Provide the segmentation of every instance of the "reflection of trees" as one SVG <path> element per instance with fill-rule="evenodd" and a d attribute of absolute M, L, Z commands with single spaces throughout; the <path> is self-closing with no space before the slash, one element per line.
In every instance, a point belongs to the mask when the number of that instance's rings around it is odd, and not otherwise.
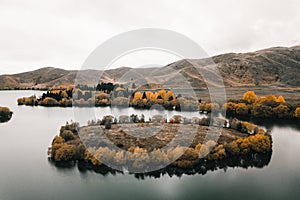
<path fill-rule="evenodd" d="M 262 168 L 268 165 L 270 162 L 272 154 L 272 151 L 266 153 L 261 153 L 249 154 L 241 156 L 233 156 L 220 160 L 211 160 L 213 161 L 205 160 L 201 160 L 197 165 L 190 168 L 189 167 L 181 168 L 170 165 L 162 169 L 156 171 L 144 173 L 138 173 L 133 175 L 138 179 L 143 179 L 149 177 L 159 178 L 162 176 L 167 175 L 171 177 L 175 175 L 176 176 L 180 177 L 183 175 L 194 175 L 198 174 L 205 175 L 209 171 L 213 171 L 222 169 L 226 171 L 229 168 L 233 168 L 238 167 L 247 169 L 250 168 Z M 95 166 L 85 162 L 78 162 L 77 164 L 78 170 L 83 173 L 90 170 L 100 174 L 105 175 L 111 174 L 114 175 L 118 173 L 123 175 L 123 172 L 115 170 L 111 168 L 104 165 L 99 166 Z M 72 168 L 76 166 L 75 162 L 70 162 L 68 163 L 55 163 L 55 166 L 59 168 Z M 54 164 L 51 160 L 50 162 Z"/>
<path fill-rule="evenodd" d="M 248 121 L 257 125 L 266 127 L 267 129 L 271 129 L 276 126 L 283 128 L 285 127 L 287 128 L 291 128 L 295 129 L 299 131 L 300 129 L 300 120 L 299 118 L 287 119 L 276 119 L 260 118 L 248 117 L 244 117 L 238 116 L 240 117 L 236 117 L 241 120 Z"/>

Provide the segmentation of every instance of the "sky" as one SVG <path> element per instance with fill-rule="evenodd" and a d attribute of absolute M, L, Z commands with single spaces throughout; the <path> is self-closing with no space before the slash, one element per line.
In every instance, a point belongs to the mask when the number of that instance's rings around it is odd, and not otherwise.
<path fill-rule="evenodd" d="M 27 71 L 49 66 L 67 69 L 79 69 L 90 53 L 98 46 L 105 41 L 116 35 L 124 32 L 142 28 L 158 28 L 172 30 L 184 35 L 198 43 L 206 52 L 210 56 L 231 52 L 247 52 L 275 46 L 289 46 L 300 45 L 300 0 L 294 0 L 186 0 L 182 1 L 172 0 L 88 0 L 82 1 L 72 0 L 53 0 L 49 1 L 31 0 L 0 0 L 0 74 Z M 123 61 L 119 61 L 117 65 L 128 66 L 142 65 L 143 60 L 141 55 L 132 55 Z M 162 65 L 177 59 L 172 56 L 168 56 L 152 54 L 150 59 L 158 59 L 150 62 Z"/>

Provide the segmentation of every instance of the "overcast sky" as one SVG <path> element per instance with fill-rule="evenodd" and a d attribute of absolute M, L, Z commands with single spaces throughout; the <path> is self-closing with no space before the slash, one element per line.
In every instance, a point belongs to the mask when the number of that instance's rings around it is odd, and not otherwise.
<path fill-rule="evenodd" d="M 33 0 L 20 1 L 10 0 L 0 0 L 0 74 L 20 72 L 48 66 L 58 67 L 68 69 L 79 69 L 86 58 L 98 45 L 115 35 L 138 28 L 158 28 L 169 29 L 183 34 L 195 41 L 210 55 L 215 55 L 227 52 L 246 52 L 274 46 L 287 46 L 300 45 L 300 0 L 294 0 L 193 0 L 176 1 L 172 0 L 121 0 L 117 1 L 111 0 L 87 0 L 83 1 L 67 0 L 53 0 L 49 1 Z"/>

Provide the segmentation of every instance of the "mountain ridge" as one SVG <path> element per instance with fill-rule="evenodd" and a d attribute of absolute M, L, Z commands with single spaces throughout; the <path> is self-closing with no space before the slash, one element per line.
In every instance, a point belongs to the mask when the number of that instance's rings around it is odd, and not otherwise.
<path fill-rule="evenodd" d="M 291 47 L 276 47 L 245 53 L 228 53 L 215 56 L 205 59 L 185 59 L 174 62 L 159 68 L 140 68 L 122 67 L 114 69 L 104 70 L 95 70 L 89 69 L 81 71 L 77 70 L 68 70 L 52 67 L 46 67 L 31 71 L 14 74 L 8 74 L 0 75 L 0 89 L 23 89 L 28 88 L 45 89 L 61 85 L 70 85 L 75 83 L 75 78 L 77 83 L 84 83 L 88 85 L 94 85 L 100 82 L 130 82 L 130 79 L 138 80 L 141 82 L 148 81 L 157 82 L 162 79 L 171 86 L 180 85 L 183 79 L 187 80 L 194 88 L 206 88 L 206 84 L 203 78 L 195 69 L 192 63 L 199 64 L 214 62 L 219 72 L 223 79 L 225 86 L 258 86 L 265 85 L 300 86 L 300 80 L 297 78 L 300 77 L 300 46 L 295 46 Z M 204 68 L 204 70 L 209 70 L 209 68 Z M 101 75 L 101 80 L 98 79 Z"/>

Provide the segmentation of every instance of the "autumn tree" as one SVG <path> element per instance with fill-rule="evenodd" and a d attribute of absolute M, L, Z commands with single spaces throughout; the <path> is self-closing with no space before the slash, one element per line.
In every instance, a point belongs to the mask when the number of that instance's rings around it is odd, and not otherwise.
<path fill-rule="evenodd" d="M 276 117 L 281 118 L 286 118 L 290 117 L 290 110 L 287 105 L 280 104 L 279 106 L 278 106 L 273 109 L 274 113 L 276 116 Z"/>
<path fill-rule="evenodd" d="M 66 144 L 62 144 L 55 152 L 54 157 L 55 161 L 68 161 L 72 160 L 72 159 L 75 154 L 76 150 L 74 145 L 70 145 L 65 143 Z"/>
<path fill-rule="evenodd" d="M 68 130 L 64 130 L 64 131 L 60 133 L 60 136 L 66 141 L 68 141 L 74 139 L 74 136 L 72 131 Z"/>
<path fill-rule="evenodd" d="M 249 91 L 245 93 L 244 94 L 242 99 L 245 100 L 250 104 L 251 104 L 255 103 L 258 99 L 258 98 L 254 92 L 255 91 Z"/>
<path fill-rule="evenodd" d="M 300 118 L 300 107 L 297 107 L 295 110 L 294 115 L 295 117 Z"/>
<path fill-rule="evenodd" d="M 279 96 L 276 101 L 277 102 L 282 103 L 286 102 L 283 96 Z"/>

